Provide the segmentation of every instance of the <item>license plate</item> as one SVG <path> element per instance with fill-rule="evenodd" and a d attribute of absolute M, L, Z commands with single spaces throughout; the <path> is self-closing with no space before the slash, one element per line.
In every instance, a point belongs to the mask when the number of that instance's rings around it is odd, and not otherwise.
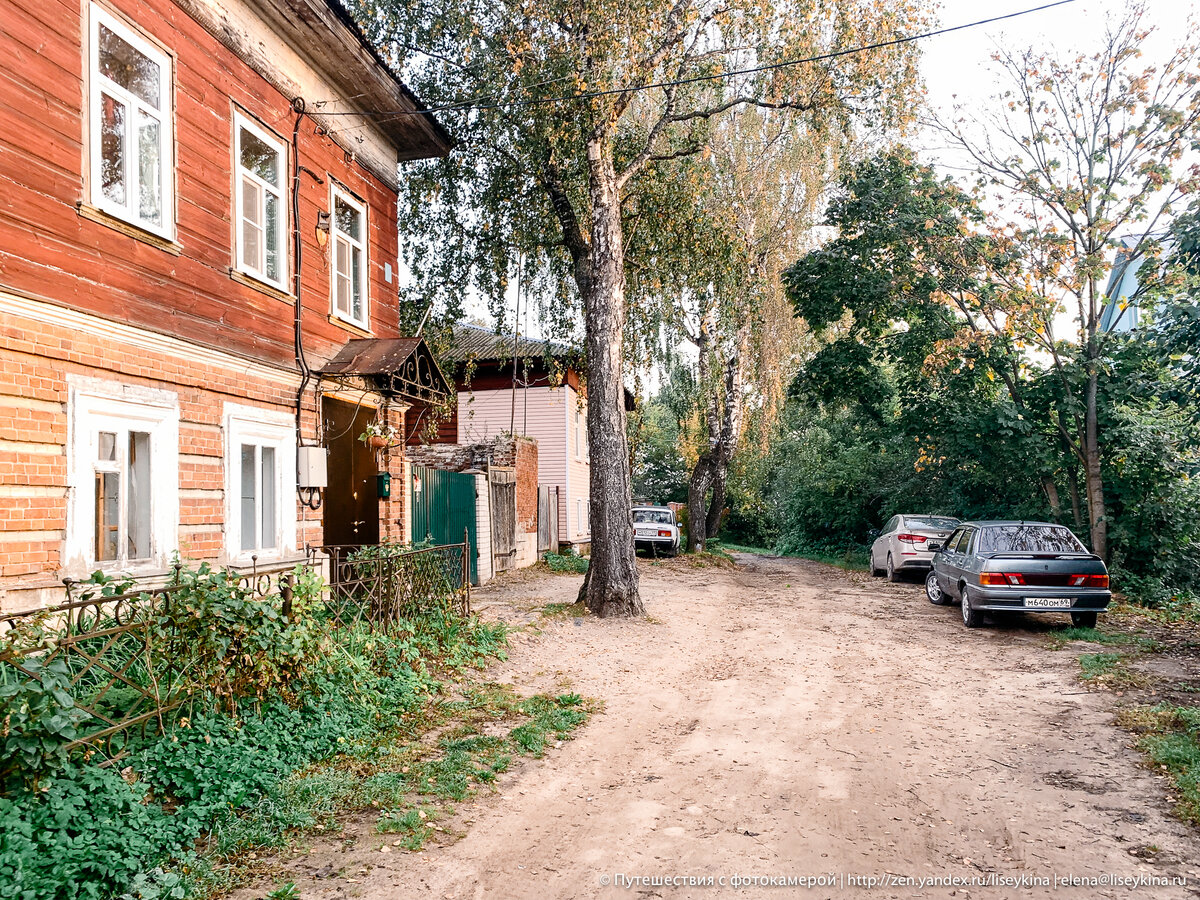
<path fill-rule="evenodd" d="M 1070 608 L 1074 602 L 1074 598 L 1030 598 L 1024 598 L 1024 607 L 1036 609 L 1051 609 Z"/>
<path fill-rule="evenodd" d="M 657 530 L 636 529 L 635 532 L 637 536 L 644 537 L 650 537 L 657 536 Z"/>

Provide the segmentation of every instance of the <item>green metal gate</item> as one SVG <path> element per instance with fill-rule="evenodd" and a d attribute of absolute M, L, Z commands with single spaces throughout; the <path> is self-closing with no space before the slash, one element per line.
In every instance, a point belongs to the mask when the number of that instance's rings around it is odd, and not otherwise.
<path fill-rule="evenodd" d="M 412 536 L 414 543 L 429 539 L 436 545 L 462 544 L 465 530 L 469 544 L 470 576 L 472 584 L 478 584 L 477 559 L 478 552 L 476 516 L 475 476 L 413 465 L 410 488 L 412 499 Z"/>

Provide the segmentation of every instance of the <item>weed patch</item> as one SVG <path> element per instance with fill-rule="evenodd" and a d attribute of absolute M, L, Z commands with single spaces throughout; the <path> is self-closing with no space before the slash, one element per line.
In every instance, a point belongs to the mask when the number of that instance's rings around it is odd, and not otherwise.
<path fill-rule="evenodd" d="M 543 555 L 543 560 L 551 572 L 562 574 L 585 574 L 588 569 L 589 562 L 587 558 L 570 554 L 564 555 L 548 552 Z"/>

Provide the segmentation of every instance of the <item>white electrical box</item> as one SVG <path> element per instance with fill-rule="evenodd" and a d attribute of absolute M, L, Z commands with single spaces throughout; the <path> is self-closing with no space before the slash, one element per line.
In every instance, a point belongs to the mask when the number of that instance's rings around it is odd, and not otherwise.
<path fill-rule="evenodd" d="M 327 488 L 327 451 L 325 447 L 303 446 L 298 448 L 297 488 Z"/>

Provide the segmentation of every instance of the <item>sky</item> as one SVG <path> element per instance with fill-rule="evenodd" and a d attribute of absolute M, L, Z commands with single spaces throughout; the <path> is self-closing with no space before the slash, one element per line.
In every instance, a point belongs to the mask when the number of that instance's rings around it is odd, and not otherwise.
<path fill-rule="evenodd" d="M 1095 52 L 1103 36 L 1108 16 L 1119 17 L 1126 5 L 1125 0 L 1074 0 L 1063 5 L 993 24 L 922 40 L 922 70 L 932 111 L 948 116 L 959 103 L 969 109 L 983 107 L 1001 88 L 990 56 L 1000 47 L 1022 48 L 1031 47 L 1085 53 Z M 1185 27 L 1189 17 L 1200 18 L 1200 0 L 1145 0 L 1150 20 L 1157 28 L 1144 49 L 1144 61 L 1166 54 Z M 942 0 L 939 11 L 940 27 L 950 27 L 1041 6 L 1048 0 Z M 962 160 L 941 148 L 945 143 L 929 133 L 919 134 L 915 141 L 927 160 L 953 167 Z M 485 301 L 468 302 L 467 315 L 491 323 Z M 539 334 L 535 307 L 522 316 L 522 333 Z"/>

